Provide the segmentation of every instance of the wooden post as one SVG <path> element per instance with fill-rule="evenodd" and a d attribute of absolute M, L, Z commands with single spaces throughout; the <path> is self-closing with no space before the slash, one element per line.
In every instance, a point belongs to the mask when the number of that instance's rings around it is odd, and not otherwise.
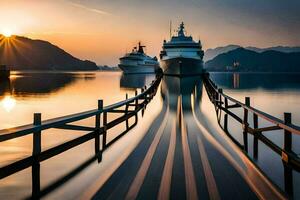
<path fill-rule="evenodd" d="M 285 190 L 286 192 L 289 196 L 289 198 L 293 199 L 293 172 L 291 166 L 288 165 L 289 161 L 289 158 L 287 153 L 292 153 L 292 135 L 290 131 L 286 130 L 284 130 L 284 150 L 282 153 L 282 159 L 284 162 L 284 176 Z M 284 123 L 287 124 L 287 125 L 292 123 L 292 118 L 291 113 L 284 113 Z"/>
<path fill-rule="evenodd" d="M 128 93 L 126 93 L 126 101 L 128 98 Z"/>
<path fill-rule="evenodd" d="M 143 106 L 142 111 L 142 117 L 144 115 L 145 103 L 145 98 L 146 100 L 145 96 L 146 95 L 142 93 L 144 93 L 144 88 L 141 88 L 141 92 L 143 95 L 142 94 L 143 104 L 142 102 Z"/>
<path fill-rule="evenodd" d="M 37 158 L 37 157 L 41 152 L 41 131 L 37 131 L 33 132 L 33 150 L 32 154 L 34 157 L 33 163 L 32 166 L 32 198 L 35 199 L 39 199 L 40 191 L 40 164 Z M 41 125 L 41 113 L 34 113 L 33 125 L 37 126 Z"/>
<path fill-rule="evenodd" d="M 293 199 L 294 188 L 293 181 L 293 171 L 292 167 L 287 164 L 288 163 L 283 163 L 284 169 L 284 185 L 285 191 L 288 195 L 289 199 Z"/>
<path fill-rule="evenodd" d="M 36 160 L 35 159 L 32 165 L 32 195 L 31 199 L 40 199 L 40 163 Z"/>
<path fill-rule="evenodd" d="M 219 103 L 220 107 L 222 104 L 222 95 L 223 91 L 222 88 L 220 88 L 218 89 L 219 95 L 219 99 L 218 97 Z"/>
<path fill-rule="evenodd" d="M 224 117 L 224 131 L 227 132 L 228 132 L 228 114 L 225 114 Z"/>
<path fill-rule="evenodd" d="M 101 162 L 102 158 L 102 154 L 98 154 L 100 153 L 100 115 L 101 115 L 99 112 L 97 115 L 96 113 L 95 122 L 95 154 L 97 155 L 98 161 L 99 162 Z M 98 100 L 98 111 L 102 111 L 103 109 L 103 100 Z"/>
<path fill-rule="evenodd" d="M 138 120 L 138 116 L 137 112 L 138 106 L 138 98 L 136 98 L 135 101 L 135 122 L 139 121 Z M 138 92 L 137 94 L 137 89 L 135 92 L 135 96 L 137 96 Z"/>
<path fill-rule="evenodd" d="M 244 145 L 244 149 L 247 153 L 248 151 L 248 125 L 249 127 L 248 120 L 248 109 L 244 108 L 244 112 L 243 127 L 243 133 Z M 250 106 L 250 97 L 245 97 L 245 104 L 246 106 Z"/>
<path fill-rule="evenodd" d="M 106 144 L 107 130 L 107 113 L 105 110 L 103 113 L 103 138 L 102 151 L 106 148 Z"/>
<path fill-rule="evenodd" d="M 41 131 L 36 131 L 34 132 L 33 133 L 33 156 L 36 156 L 40 154 L 41 150 Z M 34 116 L 33 125 L 37 126 L 41 125 L 41 113 L 34 113 Z"/>
<path fill-rule="evenodd" d="M 292 152 L 292 135 L 290 131 L 286 130 L 284 130 L 284 151 L 286 152 L 282 152 L 282 159 L 286 162 L 288 163 L 289 161 L 288 156 L 289 155 L 285 153 L 289 153 Z M 291 113 L 284 113 L 284 123 L 287 124 L 291 124 L 291 117 L 292 119 Z"/>
<path fill-rule="evenodd" d="M 254 134 L 253 149 L 253 155 L 254 159 L 257 159 L 258 157 L 258 134 L 259 134 L 261 133 L 256 133 Z M 258 127 L 258 118 L 257 114 L 253 113 L 253 125 L 254 129 L 257 129 Z"/>

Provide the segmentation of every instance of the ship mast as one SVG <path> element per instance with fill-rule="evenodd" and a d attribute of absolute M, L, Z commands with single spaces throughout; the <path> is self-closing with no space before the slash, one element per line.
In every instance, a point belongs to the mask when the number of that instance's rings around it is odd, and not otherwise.
<path fill-rule="evenodd" d="M 172 35 L 172 21 L 170 19 L 170 30 L 169 28 L 170 39 L 171 41 Z"/>

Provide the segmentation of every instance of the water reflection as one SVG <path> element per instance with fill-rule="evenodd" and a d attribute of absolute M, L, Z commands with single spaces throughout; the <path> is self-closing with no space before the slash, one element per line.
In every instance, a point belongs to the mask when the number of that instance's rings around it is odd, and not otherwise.
<path fill-rule="evenodd" d="M 17 72 L 12 75 L 10 79 L 0 79 L 0 97 L 6 94 L 10 94 L 16 97 L 24 97 L 40 95 L 45 95 L 56 92 L 61 89 L 73 83 L 78 79 L 91 80 L 95 79 L 95 74 L 91 73 L 75 74 L 77 73 L 19 73 Z"/>
<path fill-rule="evenodd" d="M 299 74 L 288 74 L 280 73 L 282 74 L 276 73 L 221 73 L 213 73 L 212 72 L 211 77 L 215 82 L 218 86 L 226 88 L 239 89 L 252 89 L 257 88 L 274 89 L 286 89 L 284 88 L 294 89 L 299 88 L 300 84 Z"/>
<path fill-rule="evenodd" d="M 143 74 L 122 74 L 120 81 L 120 87 L 123 89 L 131 89 L 135 90 L 135 89 L 144 87 L 145 85 L 149 85 L 150 82 L 155 79 L 155 75 Z"/>
<path fill-rule="evenodd" d="M 168 102 L 171 111 L 175 111 L 176 113 L 177 109 L 178 97 L 180 97 L 181 95 L 183 107 L 188 109 L 191 110 L 191 108 L 192 102 L 191 97 L 193 97 L 194 102 L 200 103 L 201 99 L 202 91 L 202 80 L 201 78 L 197 76 L 180 78 L 176 77 L 169 76 L 165 76 L 163 77 L 162 88 L 162 97 L 168 96 Z"/>
<path fill-rule="evenodd" d="M 11 96 L 4 96 L 4 97 L 1 101 L 1 102 L 2 107 L 7 111 L 5 112 L 9 112 L 15 107 L 16 103 L 16 100 Z"/>
<path fill-rule="evenodd" d="M 0 179 L 7 178 L 18 172 L 25 170 L 31 167 L 32 191 L 31 199 L 38 199 L 59 188 L 81 172 L 92 165 L 97 160 L 99 164 L 102 159 L 102 152 L 107 150 L 121 138 L 130 130 L 137 125 L 138 115 L 139 111 L 143 112 L 147 104 L 150 103 L 155 95 L 161 79 L 157 79 L 151 86 L 151 88 L 134 100 L 128 100 L 124 106 L 117 105 L 113 108 L 111 108 L 100 114 L 96 114 L 94 120 L 89 116 L 83 119 L 84 120 L 89 119 L 84 122 L 89 124 L 91 119 L 96 123 L 92 126 L 90 125 L 80 126 L 73 124 L 65 124 L 62 126 L 54 126 L 49 129 L 37 133 L 33 132 L 33 152 L 31 156 L 15 161 L 1 167 L 0 172 Z M 94 139 L 94 151 L 95 156 L 90 157 L 90 155 L 85 154 L 85 159 L 89 158 L 61 177 L 55 180 L 45 187 L 41 187 L 41 183 L 44 179 L 41 179 L 41 165 L 54 157 L 66 152 L 78 146 L 88 142 L 92 143 Z M 71 130 L 75 135 L 79 134 L 78 131 L 88 131 L 79 136 L 53 147 L 46 149 L 42 148 L 42 141 L 48 142 L 45 137 L 52 128 L 56 128 L 66 130 Z M 63 168 L 67 168 L 70 164 L 69 163 Z M 7 140 L 9 142 L 17 138 Z M 126 126 L 118 126 L 120 125 L 124 125 L 126 122 Z M 76 123 L 81 120 L 81 119 L 75 121 Z M 79 156 L 77 154 L 76 159 L 77 160 Z M 78 119 L 78 115 L 74 118 Z M 133 137 L 130 141 L 134 141 Z M 60 122 L 63 123 L 64 119 Z M 118 133 L 117 136 L 114 132 Z M 73 160 L 75 154 L 73 154 Z"/>

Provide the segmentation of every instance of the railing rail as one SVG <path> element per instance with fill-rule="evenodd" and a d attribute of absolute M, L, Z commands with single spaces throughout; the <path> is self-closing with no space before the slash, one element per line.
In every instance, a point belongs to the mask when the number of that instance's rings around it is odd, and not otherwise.
<path fill-rule="evenodd" d="M 130 130 L 137 124 L 138 116 L 138 112 L 142 110 L 142 115 L 148 103 L 152 100 L 156 93 L 161 80 L 161 76 L 157 76 L 155 81 L 152 82 L 148 88 L 147 87 L 141 88 L 141 93 L 135 92 L 135 96 L 129 99 L 126 93 L 126 99 L 117 103 L 103 107 L 103 100 L 98 100 L 98 108 L 91 110 L 56 118 L 42 121 L 40 113 L 35 113 L 34 116 L 33 124 L 26 125 L 7 129 L 0 130 L 0 143 L 25 136 L 33 133 L 33 145 L 32 156 L 27 157 L 4 166 L 0 167 L 0 179 L 4 178 L 19 171 L 50 158 L 92 139 L 95 139 L 95 155 L 99 156 L 98 160 L 102 160 L 102 152 L 122 136 Z M 81 131 L 87 131 L 87 133 L 76 138 L 45 150 L 41 152 L 41 143 L 43 131 L 51 128 Z M 123 122 L 126 122 L 126 129 L 108 143 L 106 140 L 108 130 Z M 95 116 L 95 126 L 93 127 L 74 125 L 76 124 L 69 124 L 85 119 L 90 118 Z M 108 122 L 107 117 L 108 113 L 116 113 L 122 115 Z M 132 116 L 136 118 L 133 124 L 129 125 L 129 120 Z M 102 147 L 100 144 L 100 136 L 102 136 Z"/>
<path fill-rule="evenodd" d="M 222 109 L 226 114 L 224 117 L 224 128 L 226 132 L 228 125 L 227 126 L 228 114 L 242 125 L 244 145 L 242 146 L 246 152 L 248 149 L 248 142 L 247 135 L 248 133 L 254 135 L 254 142 L 261 141 L 269 147 L 275 152 L 280 155 L 284 163 L 289 165 L 295 169 L 299 171 L 300 169 L 300 159 L 298 155 L 292 151 L 292 134 L 300 135 L 300 127 L 295 125 L 291 123 L 291 113 L 284 113 L 284 120 L 279 119 L 271 115 L 259 110 L 255 108 L 250 105 L 250 97 L 245 97 L 245 104 L 223 93 L 222 89 L 217 87 L 217 85 L 209 78 L 209 74 L 204 74 L 204 81 L 206 90 L 211 101 L 215 106 L 216 112 L 220 124 L 220 113 Z M 261 133 L 268 131 L 272 131 L 274 130 L 283 130 L 284 138 L 284 143 L 283 147 L 280 147 L 265 136 Z M 271 123 L 271 126 L 263 127 L 258 128 L 258 120 L 259 118 L 263 119 Z M 239 108 L 243 109 L 244 117 L 240 117 L 230 110 L 235 108 Z M 248 117 L 251 112 L 253 116 L 253 127 L 250 127 Z M 257 156 L 257 149 L 254 149 L 254 156 Z M 235 143 L 238 141 L 234 141 Z"/>

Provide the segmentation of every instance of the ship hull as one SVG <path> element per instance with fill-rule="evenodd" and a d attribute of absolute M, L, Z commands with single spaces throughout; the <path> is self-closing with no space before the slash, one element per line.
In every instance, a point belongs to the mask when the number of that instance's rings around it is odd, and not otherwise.
<path fill-rule="evenodd" d="M 154 66 L 146 65 L 141 66 L 125 65 L 119 64 L 119 68 L 124 72 L 122 73 L 129 74 L 151 74 L 156 73 L 159 68 L 158 66 Z"/>
<path fill-rule="evenodd" d="M 161 66 L 163 70 L 164 75 L 179 76 L 190 76 L 199 75 L 203 73 L 203 61 L 199 59 L 188 58 L 180 57 L 175 57 L 177 58 L 163 59 L 161 61 Z"/>

